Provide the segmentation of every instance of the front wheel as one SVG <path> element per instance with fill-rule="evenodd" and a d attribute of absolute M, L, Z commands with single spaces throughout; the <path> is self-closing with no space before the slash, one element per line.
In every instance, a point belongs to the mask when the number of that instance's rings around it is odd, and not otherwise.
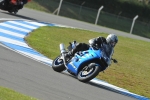
<path fill-rule="evenodd" d="M 63 59 L 62 59 L 61 55 L 57 57 L 53 60 L 52 66 L 53 70 L 57 72 L 61 72 L 65 70 L 66 69 L 64 63 Z"/>
<path fill-rule="evenodd" d="M 83 67 L 79 72 L 77 76 L 78 80 L 83 82 L 87 82 L 94 78 L 99 74 L 100 70 L 100 66 L 95 63 L 92 63 L 88 65 Z"/>

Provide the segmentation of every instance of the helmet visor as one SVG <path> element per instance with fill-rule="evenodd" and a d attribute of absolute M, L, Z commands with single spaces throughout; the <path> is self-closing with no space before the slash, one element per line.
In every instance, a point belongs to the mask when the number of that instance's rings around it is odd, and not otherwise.
<path fill-rule="evenodd" d="M 111 42 L 112 47 L 115 47 L 116 43 L 117 42 Z"/>

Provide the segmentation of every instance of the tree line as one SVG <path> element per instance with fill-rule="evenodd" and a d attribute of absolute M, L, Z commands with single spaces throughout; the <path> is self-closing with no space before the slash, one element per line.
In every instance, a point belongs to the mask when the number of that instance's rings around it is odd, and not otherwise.
<path fill-rule="evenodd" d="M 134 18 L 137 14 L 139 16 L 138 20 L 148 23 L 150 22 L 150 0 L 63 0 L 65 1 L 76 4 L 84 6 L 90 8 L 98 9 L 103 5 L 104 7 L 103 11 L 104 11 L 114 14 L 130 18 Z"/>

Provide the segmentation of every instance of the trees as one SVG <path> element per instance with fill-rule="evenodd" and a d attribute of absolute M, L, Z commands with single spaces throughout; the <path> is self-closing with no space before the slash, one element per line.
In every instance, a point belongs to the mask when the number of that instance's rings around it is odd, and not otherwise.
<path fill-rule="evenodd" d="M 150 12 L 149 14 L 150 10 L 150 4 L 149 6 L 150 0 L 63 0 L 65 1 L 76 4 L 81 5 L 84 1 L 85 3 L 81 6 L 85 6 L 89 8 L 98 9 L 103 5 L 104 7 L 103 11 L 111 13 L 118 15 L 121 11 L 122 13 L 120 15 L 125 17 L 132 18 L 137 15 L 139 15 L 138 21 L 139 20 L 146 22 L 150 22 Z"/>
<path fill-rule="evenodd" d="M 144 5 L 148 5 L 150 2 L 150 0 L 138 0 L 138 2 L 140 2 L 144 4 Z"/>

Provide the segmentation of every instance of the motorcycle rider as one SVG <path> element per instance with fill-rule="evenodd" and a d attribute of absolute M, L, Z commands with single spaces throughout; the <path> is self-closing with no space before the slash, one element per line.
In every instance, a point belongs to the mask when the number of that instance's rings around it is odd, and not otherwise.
<path fill-rule="evenodd" d="M 13 6 L 17 6 L 18 9 L 22 9 L 23 7 L 26 3 L 32 1 L 30 0 L 4 0 L 10 2 L 10 4 L 15 5 Z"/>
<path fill-rule="evenodd" d="M 19 9 L 22 9 L 23 7 L 26 3 L 32 1 L 30 0 L 21 0 L 21 3 Z"/>
<path fill-rule="evenodd" d="M 30 1 L 32 0 L 3 0 L 1 1 L 0 2 L 0 9 L 8 11 L 9 13 L 13 13 L 16 14 L 20 8 L 21 10 L 25 4 Z"/>
<path fill-rule="evenodd" d="M 109 67 L 111 64 L 111 60 L 115 61 L 113 62 L 116 63 L 117 63 L 117 60 L 113 59 L 112 58 L 112 56 L 114 52 L 114 48 L 118 41 L 118 37 L 114 34 L 109 34 L 106 38 L 104 37 L 100 37 L 94 38 L 89 40 L 90 45 L 87 45 L 89 44 L 83 43 L 78 43 L 75 47 L 75 48 L 68 52 L 65 56 L 67 57 L 74 56 L 74 55 L 76 52 L 88 50 L 91 44 L 92 48 L 93 47 L 96 49 L 101 48 L 102 52 L 103 58 Z"/>

